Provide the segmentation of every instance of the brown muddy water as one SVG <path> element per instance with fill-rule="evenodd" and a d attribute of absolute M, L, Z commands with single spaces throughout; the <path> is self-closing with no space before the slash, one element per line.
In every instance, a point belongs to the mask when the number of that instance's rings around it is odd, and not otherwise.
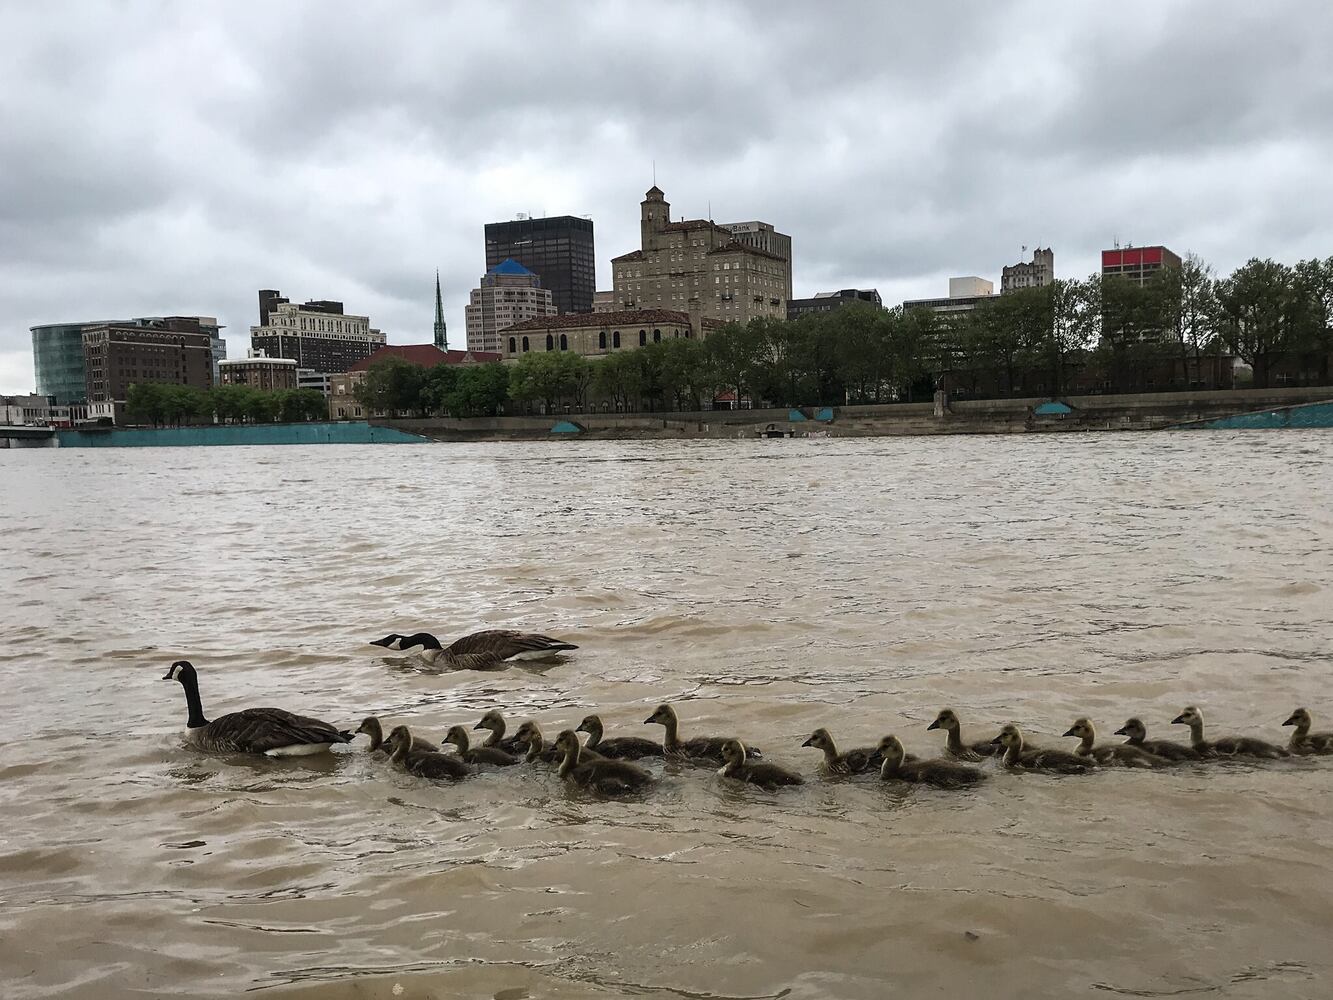
<path fill-rule="evenodd" d="M 1305 998 L 1333 996 L 1333 758 L 1059 777 L 1003 775 L 961 794 L 893 787 L 872 778 L 821 781 L 804 736 L 820 725 L 851 746 L 894 731 L 918 754 L 943 745 L 926 726 L 941 706 L 953 705 L 979 738 L 1011 719 L 1052 744 L 1078 714 L 1093 716 L 1106 739 L 1132 713 L 1156 736 L 1183 736 L 1167 723 L 1188 702 L 1202 706 L 1215 734 L 1240 731 L 1283 741 L 1281 723 L 1298 703 L 1333 729 L 1333 436 L 1292 432 L 796 441 L 0 452 L 0 744 L 0 996 L 38 997 L 571 998 L 875 998 L 888 996 Z M 499 705 L 513 722 L 534 716 L 550 735 L 596 708 L 614 733 L 661 734 L 640 724 L 659 700 L 677 704 L 685 734 L 738 734 L 809 777 L 805 787 L 774 793 L 728 785 L 709 771 L 667 768 L 656 791 L 633 801 L 600 801 L 526 766 L 442 787 L 400 774 L 360 749 L 293 761 L 206 757 L 183 746 L 184 696 L 162 674 L 178 656 L 195 661 L 210 714 L 268 703 L 350 724 L 371 711 L 434 737 Z M 429 674 L 363 643 L 388 631 L 427 629 L 449 636 L 487 626 L 529 627 L 568 637 L 583 647 L 565 663 L 493 674 Z"/>

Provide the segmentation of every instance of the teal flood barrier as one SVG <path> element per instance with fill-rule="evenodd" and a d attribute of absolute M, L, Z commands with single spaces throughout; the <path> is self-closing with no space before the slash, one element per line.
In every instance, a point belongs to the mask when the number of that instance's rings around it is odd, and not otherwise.
<path fill-rule="evenodd" d="M 169 428 L 115 428 L 107 430 L 57 430 L 60 447 L 166 447 L 343 444 L 423 444 L 429 439 L 393 428 L 369 424 L 364 421 L 340 421 L 284 424 L 218 425 Z"/>

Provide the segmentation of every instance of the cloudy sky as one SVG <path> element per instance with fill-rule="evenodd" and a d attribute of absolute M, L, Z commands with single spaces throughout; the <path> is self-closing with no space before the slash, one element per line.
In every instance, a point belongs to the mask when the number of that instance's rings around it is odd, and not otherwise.
<path fill-rule="evenodd" d="M 32 390 L 31 324 L 171 313 L 219 315 L 233 356 L 244 355 L 259 287 L 277 287 L 294 299 L 339 298 L 402 343 L 430 340 L 434 270 L 441 271 L 452 342 L 462 341 L 465 297 L 484 268 L 482 225 L 521 213 L 590 215 L 595 221 L 599 287 L 610 287 L 609 258 L 637 246 L 637 204 L 655 175 L 679 216 L 769 221 L 793 237 L 795 294 L 875 285 L 888 301 L 944 293 L 949 274 L 993 278 L 1027 246 L 1052 245 L 1058 276 L 1085 276 L 1113 240 L 1196 251 L 1224 272 L 1255 255 L 1287 260 L 1333 254 L 1333 7 L 1317 2 L 937 3 L 590 3 L 112 2 L 0 1 L 0 380 L 0 392 Z"/>

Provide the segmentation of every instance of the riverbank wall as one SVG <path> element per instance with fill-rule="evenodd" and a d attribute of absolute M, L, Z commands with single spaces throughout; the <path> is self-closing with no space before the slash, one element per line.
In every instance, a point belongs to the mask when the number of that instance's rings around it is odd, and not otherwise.
<path fill-rule="evenodd" d="M 535 440 L 553 438 L 630 439 L 731 439 L 767 436 L 816 437 L 856 437 L 957 434 L 1051 433 L 1154 430 L 1192 422 L 1207 422 L 1253 412 L 1333 400 L 1333 387 L 1133 394 L 1061 397 L 1069 412 L 1042 413 L 1044 398 L 955 401 L 941 411 L 933 402 L 818 408 L 642 413 L 634 414 L 588 413 L 460 419 L 450 418 L 375 420 L 372 424 L 404 430 L 437 441 Z M 1262 422 L 1258 426 L 1281 426 Z"/>

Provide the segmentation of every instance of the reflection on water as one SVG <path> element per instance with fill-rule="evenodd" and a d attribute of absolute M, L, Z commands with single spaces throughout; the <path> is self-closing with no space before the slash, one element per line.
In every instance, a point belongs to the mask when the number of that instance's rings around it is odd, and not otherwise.
<path fill-rule="evenodd" d="M 282 997 L 849 997 L 935 994 L 1310 997 L 1329 993 L 1326 929 L 1333 924 L 1333 758 L 1079 776 L 1004 775 L 962 794 L 886 786 L 868 777 L 822 780 L 804 737 L 823 725 L 846 747 L 895 731 L 916 754 L 938 753 L 944 737 L 924 728 L 947 703 L 976 738 L 1011 718 L 1051 745 L 1078 715 L 1091 715 L 1105 738 L 1133 713 L 1158 737 L 1185 735 L 1167 723 L 1189 702 L 1204 707 L 1212 730 L 1286 739 L 1279 723 L 1300 703 L 1333 729 L 1327 653 L 1333 646 L 1333 480 L 1327 434 L 1281 433 L 993 439 L 627 443 L 0 453 L 6 567 L 0 581 L 0 980 L 4 997 L 234 996 L 251 989 Z M 660 700 L 676 702 L 684 735 L 738 734 L 810 780 L 775 793 L 723 783 L 710 770 L 649 762 L 662 779 L 652 794 L 611 803 L 566 787 L 547 769 L 516 768 L 441 787 L 406 776 L 360 751 L 278 761 L 199 756 L 180 745 L 181 690 L 158 679 L 178 656 L 198 665 L 206 710 L 277 704 L 352 725 L 372 711 L 434 739 L 492 707 L 540 721 L 548 739 L 596 708 L 611 735 L 661 735 L 640 722 Z M 483 674 L 432 673 L 410 656 L 378 656 L 367 638 L 422 627 L 447 637 L 483 626 L 538 628 L 581 644 L 568 661 Z"/>

